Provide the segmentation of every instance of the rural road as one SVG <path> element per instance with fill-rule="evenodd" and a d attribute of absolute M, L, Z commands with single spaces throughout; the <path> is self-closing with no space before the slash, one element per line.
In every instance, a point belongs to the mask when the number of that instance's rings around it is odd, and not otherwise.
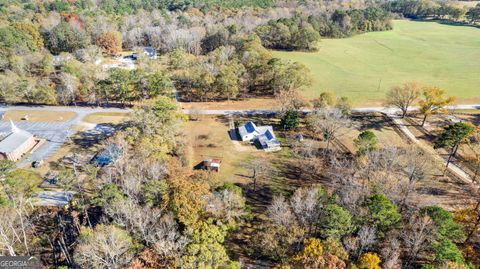
<path fill-rule="evenodd" d="M 183 109 L 184 113 L 188 114 L 192 113 L 196 113 L 206 115 L 230 115 L 234 114 L 253 115 L 263 115 L 274 114 L 278 111 L 274 110 L 255 109 L 245 110 L 211 110 Z M 360 113 L 377 112 L 384 113 L 390 115 L 394 114 L 400 110 L 395 108 L 375 107 L 366 107 L 364 108 L 353 108 L 352 111 Z M 480 104 L 470 104 L 468 105 L 458 105 L 446 107 L 450 110 L 480 109 Z M 410 111 L 414 111 L 418 110 L 418 107 L 413 106 L 408 109 Z M 313 111 L 310 109 L 303 109 L 302 112 L 309 113 Z"/>
<path fill-rule="evenodd" d="M 74 112 L 80 115 L 86 115 L 101 112 L 112 112 L 125 113 L 132 112 L 134 109 L 126 108 L 109 108 L 97 107 L 53 106 L 0 106 L 0 112 L 4 112 L 10 110 L 24 110 L 43 111 Z M 272 109 L 268 110 L 264 109 L 236 110 L 218 110 L 202 109 L 198 110 L 188 109 L 183 109 L 185 114 L 196 113 L 207 115 L 228 115 L 233 114 L 256 115 L 274 114 L 278 111 Z M 363 108 L 353 108 L 352 111 L 361 113 L 374 112 L 379 112 L 391 115 L 399 111 L 398 109 L 381 107 L 367 107 Z M 446 107 L 451 110 L 480 109 L 480 104 L 470 104 L 468 105 L 460 105 Z M 413 111 L 418 110 L 418 107 L 411 107 L 408 111 Z M 303 112 L 308 113 L 312 111 L 311 109 L 304 109 Z"/>

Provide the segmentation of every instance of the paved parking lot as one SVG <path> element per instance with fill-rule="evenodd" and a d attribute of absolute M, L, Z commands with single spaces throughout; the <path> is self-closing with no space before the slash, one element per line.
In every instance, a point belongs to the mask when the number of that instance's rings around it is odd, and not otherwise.
<path fill-rule="evenodd" d="M 70 129 L 73 124 L 78 123 L 78 119 L 77 118 L 70 121 L 61 123 L 51 122 L 16 122 L 15 125 L 19 128 L 27 131 L 35 135 L 35 136 L 46 140 L 44 144 L 35 151 L 31 153 L 28 157 L 19 163 L 18 166 L 24 166 L 38 160 L 46 160 L 56 152 L 69 138 L 75 132 Z M 98 124 L 93 128 L 81 133 L 82 139 L 91 143 L 96 143 L 100 140 L 104 139 L 114 134 L 115 128 L 109 125 Z M 11 129 L 11 124 L 8 122 L 0 121 L 0 134 L 9 133 Z"/>
<path fill-rule="evenodd" d="M 73 133 L 70 129 L 72 122 L 56 123 L 25 122 L 18 122 L 14 124 L 19 128 L 27 131 L 33 134 L 37 137 L 42 138 L 46 140 L 44 144 L 34 152 L 29 155 L 26 159 L 22 161 L 19 165 L 20 166 L 30 163 L 37 160 L 45 160 L 58 150 L 65 142 L 69 136 Z M 0 122 L 0 133 L 9 133 L 11 128 L 10 123 L 8 122 Z"/>
<path fill-rule="evenodd" d="M 60 107 L 38 106 L 0 106 L 0 120 L 5 112 L 9 110 L 21 110 L 44 111 L 57 111 L 60 113 L 67 111 L 75 112 L 77 116 L 69 121 L 65 122 L 14 122 L 19 128 L 28 131 L 38 137 L 47 140 L 44 144 L 34 152 L 30 154 L 27 158 L 17 165 L 21 166 L 25 165 L 37 160 L 46 160 L 56 152 L 67 140 L 75 132 L 70 129 L 73 125 L 82 123 L 81 120 L 86 116 L 93 113 L 104 112 L 111 112 L 128 113 L 132 111 L 131 109 L 119 108 L 82 107 Z M 115 132 L 115 128 L 110 125 L 97 124 L 99 125 L 90 124 L 89 129 L 81 134 L 84 139 L 96 142 L 110 136 Z M 5 133 L 9 133 L 11 128 L 9 122 L 0 121 L 0 134 Z"/>

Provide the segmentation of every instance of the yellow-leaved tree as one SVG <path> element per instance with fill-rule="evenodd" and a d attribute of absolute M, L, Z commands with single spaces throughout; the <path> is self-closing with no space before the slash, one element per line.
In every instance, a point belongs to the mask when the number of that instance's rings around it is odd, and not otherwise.
<path fill-rule="evenodd" d="M 362 254 L 359 260 L 358 267 L 358 268 L 363 269 L 381 269 L 380 262 L 381 264 L 381 260 L 377 253 L 372 252 L 368 252 L 363 254 Z"/>
<path fill-rule="evenodd" d="M 305 238 L 303 244 L 303 250 L 301 251 L 293 257 L 294 262 L 298 264 L 300 268 L 312 269 L 333 268 L 338 269 L 342 269 L 346 268 L 346 263 L 341 259 L 348 259 L 348 256 L 343 248 L 339 243 L 334 242 L 330 239 L 323 243 L 320 239 L 316 238 Z"/>
<path fill-rule="evenodd" d="M 426 87 L 423 91 L 422 98 L 419 102 L 419 112 L 424 116 L 421 127 L 423 127 L 426 121 L 427 117 L 434 114 L 443 113 L 447 112 L 447 106 L 455 102 L 456 98 L 454 97 L 445 97 L 445 90 L 435 86 L 431 87 Z"/>

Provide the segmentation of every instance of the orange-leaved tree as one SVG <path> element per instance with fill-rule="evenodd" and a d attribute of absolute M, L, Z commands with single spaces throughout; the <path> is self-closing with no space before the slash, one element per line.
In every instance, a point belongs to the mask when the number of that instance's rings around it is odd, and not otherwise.
<path fill-rule="evenodd" d="M 97 42 L 98 46 L 102 48 L 107 54 L 112 55 L 116 54 L 122 50 L 122 37 L 121 33 L 116 31 L 111 31 L 113 32 L 105 32 L 99 35 L 98 39 L 97 37 Z"/>

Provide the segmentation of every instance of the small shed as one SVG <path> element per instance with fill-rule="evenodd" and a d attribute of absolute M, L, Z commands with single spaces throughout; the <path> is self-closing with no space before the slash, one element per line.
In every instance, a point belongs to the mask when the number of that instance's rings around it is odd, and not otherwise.
<path fill-rule="evenodd" d="M 213 158 L 213 159 L 204 160 L 203 163 L 203 167 L 205 170 L 219 172 L 221 163 L 221 160 L 217 158 Z"/>

